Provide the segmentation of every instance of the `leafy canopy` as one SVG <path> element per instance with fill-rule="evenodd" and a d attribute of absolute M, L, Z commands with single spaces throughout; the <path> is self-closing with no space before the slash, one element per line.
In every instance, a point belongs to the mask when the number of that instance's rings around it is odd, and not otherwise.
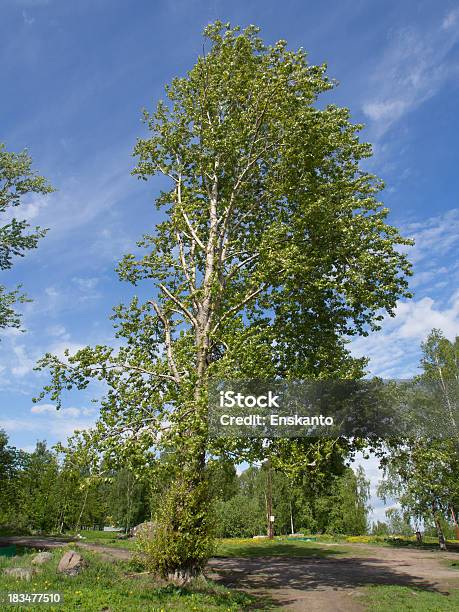
<path fill-rule="evenodd" d="M 137 297 L 128 305 L 115 307 L 114 318 L 123 345 L 118 349 L 102 346 L 80 350 L 67 364 L 48 354 L 40 365 L 52 369 L 53 383 L 46 389 L 57 402 L 66 386 L 86 387 L 91 378 L 101 378 L 109 384 L 98 429 L 117 446 L 150 448 L 163 421 L 175 420 L 175 433 L 188 429 L 196 409 L 196 388 L 201 389 L 209 376 L 240 378 L 360 376 L 363 363 L 349 357 L 343 337 L 375 330 L 384 310 L 392 314 L 398 297 L 407 295 L 408 262 L 398 247 L 409 242 L 385 221 L 388 213 L 376 197 L 383 184 L 360 168 L 360 162 L 372 153 L 369 145 L 358 140 L 359 125 L 351 124 L 348 110 L 331 104 L 318 109 L 316 99 L 334 86 L 325 73 L 325 66 L 308 65 L 304 50 L 288 51 L 285 40 L 266 47 L 253 25 L 243 31 L 218 22 L 207 27 L 204 33 L 211 46 L 184 78 L 174 79 L 153 113 L 144 112 L 149 136 L 139 140 L 134 150 L 139 161 L 133 173 L 144 181 L 158 173 L 168 178 L 171 185 L 156 199 L 165 219 L 140 241 L 145 256 L 126 255 L 117 269 L 121 278 L 136 285 L 145 280 L 153 295 L 142 304 Z"/>

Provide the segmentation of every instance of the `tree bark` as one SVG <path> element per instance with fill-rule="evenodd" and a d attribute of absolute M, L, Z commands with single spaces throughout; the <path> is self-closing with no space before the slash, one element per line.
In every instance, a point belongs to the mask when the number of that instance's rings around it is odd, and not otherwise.
<path fill-rule="evenodd" d="M 432 506 L 432 510 L 435 523 L 437 532 L 440 550 L 447 550 L 447 547 L 446 542 L 442 528 L 435 508 L 433 504 Z"/>

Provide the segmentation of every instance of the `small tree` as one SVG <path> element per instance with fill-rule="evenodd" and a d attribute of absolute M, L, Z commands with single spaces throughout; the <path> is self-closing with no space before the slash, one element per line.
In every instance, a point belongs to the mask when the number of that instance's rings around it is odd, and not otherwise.
<path fill-rule="evenodd" d="M 383 460 L 386 471 L 386 479 L 380 487 L 380 492 L 383 497 L 392 496 L 399 500 L 402 508 L 416 520 L 433 521 L 436 527 L 440 548 L 447 549 L 442 526 L 442 519 L 452 517 L 456 524 L 456 513 L 459 501 L 459 487 L 457 481 L 459 466 L 459 337 L 452 342 L 445 338 L 441 331 L 434 329 L 422 344 L 421 375 L 405 386 L 410 394 L 409 403 L 416 419 L 426 427 L 421 436 L 393 440 L 388 443 L 389 453 Z"/>
<path fill-rule="evenodd" d="M 13 265 L 14 258 L 24 256 L 27 251 L 37 247 L 39 239 L 45 236 L 47 230 L 36 227 L 30 230 L 30 224 L 24 220 L 18 220 L 14 214 L 14 209 L 20 205 L 27 194 L 47 194 L 54 190 L 45 179 L 34 172 L 31 166 L 32 162 L 27 152 L 11 153 L 6 150 L 4 145 L 0 143 L 0 217 L 8 215 L 7 222 L 0 226 L 0 271 L 10 269 Z M 20 317 L 14 309 L 14 305 L 27 300 L 18 287 L 10 292 L 5 286 L 0 284 L 0 328 L 13 327 L 20 327 Z"/>
<path fill-rule="evenodd" d="M 117 454 L 136 464 L 153 461 L 159 448 L 173 449 L 174 479 L 158 511 L 155 543 L 150 547 L 151 567 L 166 575 L 187 579 L 201 571 L 211 551 L 209 500 L 205 464 L 209 453 L 222 449 L 207 438 L 207 385 L 210 378 L 245 378 L 361 376 L 363 363 L 350 357 L 343 338 L 377 328 L 382 309 L 392 314 L 398 298 L 407 294 L 409 266 L 398 245 L 409 243 L 385 221 L 389 211 L 376 200 L 382 182 L 359 168 L 360 160 L 371 156 L 371 147 L 357 139 L 360 126 L 350 123 L 349 110 L 331 105 L 317 109 L 316 98 L 333 87 L 322 66 L 308 65 L 304 50 L 288 51 L 285 40 L 267 47 L 258 36 L 258 29 L 252 25 L 243 31 L 218 22 L 204 29 L 210 48 L 183 78 L 176 78 L 167 89 L 168 103 L 161 101 L 153 113 L 144 112 L 150 135 L 138 141 L 135 150 L 139 162 L 133 173 L 144 181 L 159 173 L 170 182 L 156 201 L 164 213 L 163 221 L 138 244 L 146 249 L 145 257 L 126 256 L 119 267 L 120 277 L 136 285 L 144 280 L 152 293 L 142 304 L 137 297 L 127 307 L 117 306 L 114 316 L 119 336 L 126 343 L 119 349 L 102 346 L 80 350 L 66 362 L 47 354 L 39 366 L 52 369 L 52 383 L 44 389 L 59 403 L 62 391 L 73 386 L 84 389 L 94 377 L 105 380 L 109 389 L 101 405 L 101 419 L 90 440 L 109 455 Z M 271 445 L 271 450 L 304 462 L 305 441 L 295 446 L 286 441 Z M 237 444 L 224 449 L 238 451 Z"/>

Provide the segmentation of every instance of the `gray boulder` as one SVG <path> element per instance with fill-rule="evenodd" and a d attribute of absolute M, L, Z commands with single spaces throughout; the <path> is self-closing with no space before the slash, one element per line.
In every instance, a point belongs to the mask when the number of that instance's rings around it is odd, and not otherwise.
<path fill-rule="evenodd" d="M 75 576 L 79 574 L 85 566 L 86 562 L 80 554 L 72 550 L 68 550 L 70 551 L 65 552 L 60 560 L 57 568 L 57 572 L 65 574 L 69 576 Z"/>
<path fill-rule="evenodd" d="M 153 522 L 144 522 L 132 528 L 131 533 L 133 537 L 143 536 L 144 537 L 153 537 L 156 529 L 156 524 Z"/>
<path fill-rule="evenodd" d="M 29 581 L 31 580 L 34 573 L 33 568 L 17 567 L 9 568 L 4 570 L 4 574 L 17 579 Z"/>
<path fill-rule="evenodd" d="M 39 553 L 32 559 L 32 565 L 41 565 L 51 560 L 53 556 L 51 552 L 44 551 Z"/>

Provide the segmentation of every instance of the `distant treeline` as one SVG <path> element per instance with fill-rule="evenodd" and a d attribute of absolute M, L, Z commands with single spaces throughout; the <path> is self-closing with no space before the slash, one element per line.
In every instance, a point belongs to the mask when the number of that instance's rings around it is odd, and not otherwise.
<path fill-rule="evenodd" d="M 38 442 L 34 451 L 29 453 L 10 446 L 5 432 L 0 431 L 0 524 L 4 531 L 61 533 L 111 524 L 126 530 L 146 520 L 153 520 L 163 492 L 167 486 L 167 468 L 137 475 L 129 469 L 106 470 L 103 475 L 94 476 L 89 469 L 73 462 L 72 458 L 47 447 L 45 442 Z M 311 490 L 310 484 L 306 481 L 293 484 L 281 473 L 272 470 L 272 502 L 275 534 L 286 534 L 296 531 L 360 535 L 368 532 L 369 484 L 362 469 L 355 471 L 343 466 L 342 473 L 331 477 L 320 491 Z M 210 460 L 207 467 L 212 492 L 216 532 L 219 537 L 249 537 L 267 532 L 267 467 L 249 467 L 239 475 L 234 464 L 227 460 Z"/>

